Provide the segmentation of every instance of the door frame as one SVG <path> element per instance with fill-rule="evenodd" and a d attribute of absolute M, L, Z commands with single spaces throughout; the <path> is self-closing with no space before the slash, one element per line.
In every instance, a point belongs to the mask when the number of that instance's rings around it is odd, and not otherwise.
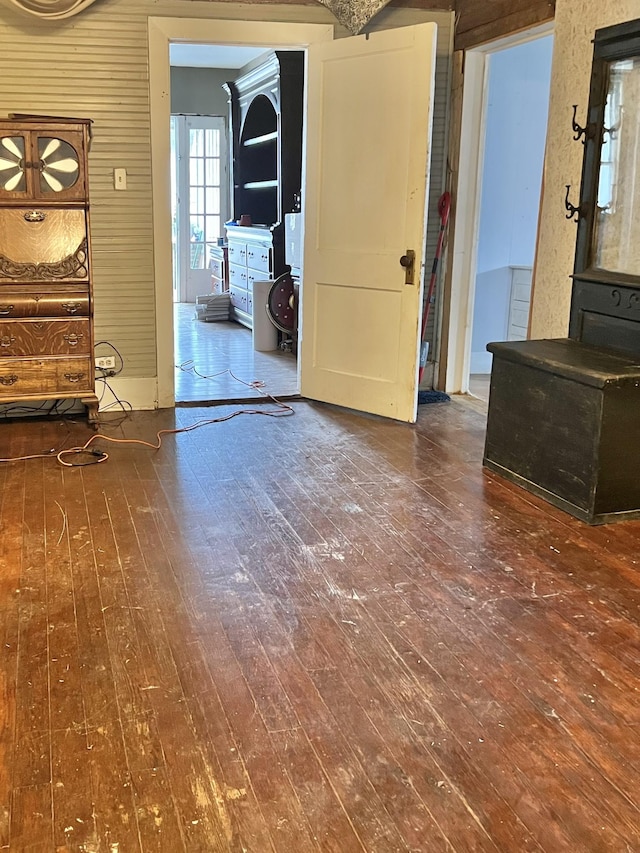
<path fill-rule="evenodd" d="M 334 25 L 329 23 L 294 23 L 216 19 L 149 17 L 148 24 L 153 210 L 153 235 L 154 255 L 158 408 L 175 407 L 173 302 L 171 228 L 170 133 L 170 73 L 169 46 L 171 42 L 262 46 L 266 48 L 303 49 L 315 43 L 334 39 Z"/>
<path fill-rule="evenodd" d="M 441 364 L 439 387 L 443 386 L 448 393 L 468 393 L 475 292 L 475 274 L 477 259 L 487 105 L 488 83 L 488 61 L 493 53 L 553 34 L 555 25 L 551 21 L 523 32 L 464 51 L 462 79 L 462 101 L 458 139 L 452 142 L 458 147 L 456 157 L 458 161 L 457 186 L 453 188 L 456 198 L 456 206 L 448 277 L 449 307 L 442 338 L 446 343 L 445 357 Z M 539 236 L 539 231 L 536 240 L 536 256 Z"/>

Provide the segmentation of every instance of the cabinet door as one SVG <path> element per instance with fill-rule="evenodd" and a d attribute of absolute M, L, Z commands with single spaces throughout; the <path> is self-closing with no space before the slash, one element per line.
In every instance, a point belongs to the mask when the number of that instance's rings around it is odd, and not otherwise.
<path fill-rule="evenodd" d="M 84 139 L 81 131 L 60 131 L 45 129 L 32 134 L 33 197 L 38 200 L 55 202 L 64 201 L 83 201 L 86 195 L 86 183 L 84 150 Z"/>
<path fill-rule="evenodd" d="M 86 179 L 84 149 L 84 135 L 82 131 L 64 130 L 52 127 L 37 131 L 8 127 L 0 128 L 0 203 L 12 202 L 22 204 L 31 200 L 56 202 L 73 201 L 84 201 L 86 194 Z"/>
<path fill-rule="evenodd" d="M 87 281 L 89 276 L 86 213 L 82 208 L 58 208 L 42 205 L 36 209 L 13 206 L 0 209 L 0 295 L 4 284 L 27 284 L 46 281 Z"/>
<path fill-rule="evenodd" d="M 8 128 L 0 128 L 0 201 L 9 201 L 24 202 L 33 197 L 33 176 L 31 166 L 31 140 L 29 134 Z"/>

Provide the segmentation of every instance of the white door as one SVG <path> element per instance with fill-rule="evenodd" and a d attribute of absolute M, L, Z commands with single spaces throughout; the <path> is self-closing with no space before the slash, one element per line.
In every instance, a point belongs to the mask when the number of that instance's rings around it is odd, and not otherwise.
<path fill-rule="evenodd" d="M 422 24 L 314 45 L 308 50 L 308 73 L 305 211 L 305 236 L 301 336 L 301 391 L 304 396 L 413 423 L 417 414 L 417 390 L 428 175 L 435 60 L 436 24 Z M 413 284 L 405 283 L 405 270 L 399 261 L 410 249 L 416 254 Z"/>
<path fill-rule="evenodd" d="M 182 302 L 195 302 L 196 296 L 211 292 L 211 275 L 209 267 L 209 247 L 224 235 L 224 223 L 228 217 L 228 176 L 225 123 L 223 117 L 193 116 L 173 116 L 175 131 L 172 138 L 175 154 L 174 203 L 174 300 Z"/>

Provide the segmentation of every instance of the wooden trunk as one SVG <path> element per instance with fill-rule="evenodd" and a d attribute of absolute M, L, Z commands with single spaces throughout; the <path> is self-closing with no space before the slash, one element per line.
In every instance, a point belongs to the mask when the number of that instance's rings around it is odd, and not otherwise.
<path fill-rule="evenodd" d="M 595 524 L 616 520 L 640 517 L 640 456 L 637 451 L 640 441 L 640 359 L 584 345 L 570 339 L 489 344 L 489 349 L 494 355 L 484 465 L 584 521 Z"/>

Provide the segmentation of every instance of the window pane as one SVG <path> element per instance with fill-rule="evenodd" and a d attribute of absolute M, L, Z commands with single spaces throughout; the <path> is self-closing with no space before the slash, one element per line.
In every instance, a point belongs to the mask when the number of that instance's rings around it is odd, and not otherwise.
<path fill-rule="evenodd" d="M 206 212 L 209 214 L 213 214 L 220 213 L 220 189 L 217 187 L 211 187 L 206 189 Z"/>
<path fill-rule="evenodd" d="M 218 130 L 210 129 L 206 131 L 206 155 L 218 157 L 220 156 L 220 131 Z"/>
<path fill-rule="evenodd" d="M 200 243 L 195 244 L 191 244 L 190 249 L 191 249 L 190 268 L 193 270 L 200 269 L 204 269 L 204 244 Z"/>
<path fill-rule="evenodd" d="M 190 242 L 201 242 L 204 237 L 204 217 L 192 215 L 190 218 Z"/>
<path fill-rule="evenodd" d="M 221 224 L 219 216 L 206 216 L 206 242 L 212 243 L 216 241 L 219 236 L 221 236 Z"/>
<path fill-rule="evenodd" d="M 220 160 L 217 158 L 206 159 L 206 182 L 208 186 L 220 184 Z"/>
<path fill-rule="evenodd" d="M 205 193 L 204 188 L 198 187 L 190 187 L 190 213 L 195 214 L 204 214 L 204 207 Z"/>
<path fill-rule="evenodd" d="M 195 158 L 190 160 L 190 185 L 203 185 L 204 181 L 204 160 Z"/>
<path fill-rule="evenodd" d="M 204 150 L 203 133 L 202 129 L 190 129 L 189 134 L 189 150 L 190 156 L 204 156 Z"/>

